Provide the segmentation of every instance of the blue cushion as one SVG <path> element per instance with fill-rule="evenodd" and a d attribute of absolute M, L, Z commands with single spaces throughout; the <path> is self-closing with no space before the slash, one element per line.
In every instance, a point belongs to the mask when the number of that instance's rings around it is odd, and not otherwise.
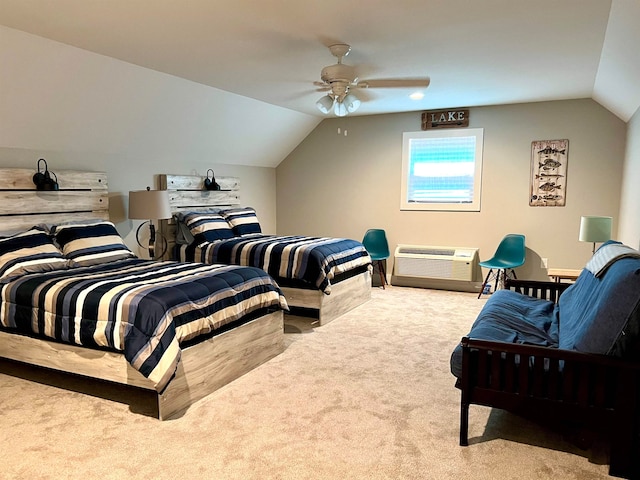
<path fill-rule="evenodd" d="M 588 353 L 610 354 L 616 342 L 623 333 L 630 319 L 640 303 L 640 258 L 620 258 L 610 265 L 601 277 L 597 278 L 588 269 L 584 269 L 574 284 L 561 295 L 559 303 L 559 326 L 560 348 L 575 350 Z"/>
<path fill-rule="evenodd" d="M 558 327 L 557 305 L 550 301 L 531 297 L 509 290 L 498 290 L 489 298 L 473 324 L 467 336 L 471 338 L 512 343 L 528 344 L 554 347 L 558 346 Z M 456 377 L 460 377 L 462 373 L 462 349 L 459 344 L 454 351 L 451 358 L 451 371 Z"/>

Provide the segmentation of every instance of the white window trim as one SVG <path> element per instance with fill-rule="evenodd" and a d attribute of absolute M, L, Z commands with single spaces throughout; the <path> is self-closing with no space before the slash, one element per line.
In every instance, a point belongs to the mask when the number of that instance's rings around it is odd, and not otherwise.
<path fill-rule="evenodd" d="M 445 211 L 480 211 L 482 177 L 483 149 L 483 128 L 466 128 L 464 129 L 449 129 L 408 132 L 403 133 L 402 171 L 401 182 L 401 199 L 400 210 Z M 469 136 L 475 136 L 476 140 L 476 157 L 474 175 L 474 191 L 472 203 L 416 203 L 407 201 L 409 177 L 409 143 L 411 139 L 424 138 L 459 137 L 466 137 Z"/>

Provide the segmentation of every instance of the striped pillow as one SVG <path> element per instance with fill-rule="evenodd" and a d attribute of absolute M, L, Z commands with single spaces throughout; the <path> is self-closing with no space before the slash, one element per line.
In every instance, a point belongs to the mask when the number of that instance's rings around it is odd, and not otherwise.
<path fill-rule="evenodd" d="M 53 227 L 52 232 L 56 241 L 60 246 L 65 257 L 79 265 L 84 266 L 100 264 L 128 258 L 136 258 L 135 254 L 127 248 L 112 222 L 105 221 L 82 224 L 58 225 Z"/>
<path fill-rule="evenodd" d="M 234 234 L 229 225 L 223 216 L 217 213 L 205 213 L 193 212 L 182 216 L 184 223 L 188 228 L 194 237 L 196 242 L 201 243 L 205 241 L 211 242 L 222 239 L 234 238 Z"/>
<path fill-rule="evenodd" d="M 261 229 L 255 210 L 249 206 L 244 208 L 238 208 L 226 210 L 221 212 L 231 227 L 236 236 L 244 236 L 261 233 Z"/>
<path fill-rule="evenodd" d="M 0 279 L 6 279 L 27 273 L 38 273 L 69 268 L 72 264 L 66 259 L 54 244 L 50 236 L 40 228 L 34 228 L 7 238 L 0 239 Z"/>

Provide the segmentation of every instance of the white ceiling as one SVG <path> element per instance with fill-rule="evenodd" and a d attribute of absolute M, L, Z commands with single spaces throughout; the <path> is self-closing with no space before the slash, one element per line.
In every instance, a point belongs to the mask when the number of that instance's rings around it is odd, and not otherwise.
<path fill-rule="evenodd" d="M 592 97 L 626 122 L 640 106 L 640 0 L 340 0 L 240 0 L 224 2 L 217 0 L 1 0 L 0 21 L 2 25 L 200 83 L 307 114 L 323 116 L 315 109 L 315 101 L 324 94 L 316 92 L 312 82 L 319 79 L 321 68 L 336 61 L 325 46 L 338 42 L 350 43 L 352 50 L 344 61 L 357 67 L 360 78 L 399 78 L 429 76 L 432 81 L 422 101 L 409 100 L 407 90 L 373 89 L 358 92 L 366 98 L 356 115 Z"/>

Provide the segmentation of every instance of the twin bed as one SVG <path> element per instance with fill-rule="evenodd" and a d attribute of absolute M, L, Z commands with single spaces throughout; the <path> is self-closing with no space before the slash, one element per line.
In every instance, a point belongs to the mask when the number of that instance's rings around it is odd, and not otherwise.
<path fill-rule="evenodd" d="M 125 245 L 108 219 L 108 195 L 106 174 L 97 172 L 58 172 L 59 191 L 36 191 L 32 182 L 33 170 L 0 168 L 0 357 L 62 371 L 143 388 L 155 392 L 159 419 L 173 417 L 196 401 L 283 351 L 283 311 L 288 307 L 282 291 L 268 274 L 258 268 L 163 261 L 159 262 L 138 259 Z"/>
<path fill-rule="evenodd" d="M 263 235 L 255 211 L 249 207 L 239 208 L 240 185 L 237 177 L 217 177 L 220 191 L 203 190 L 204 176 L 160 175 L 160 189 L 169 191 L 169 202 L 174 218 L 160 223 L 161 235 L 168 240 L 167 255 L 177 260 L 254 266 L 265 270 L 277 281 L 293 311 L 303 311 L 317 317 L 319 325 L 324 325 L 370 299 L 371 293 L 371 258 L 361 242 L 342 238 Z"/>
<path fill-rule="evenodd" d="M 327 323 L 370 298 L 370 259 L 361 243 L 344 239 L 266 236 L 246 233 L 247 222 L 241 218 L 235 223 L 245 235 L 228 239 L 227 247 L 220 242 L 176 244 L 177 224 L 174 220 L 160 223 L 162 235 L 171 241 L 168 249 L 179 261 L 138 259 L 126 246 L 109 219 L 107 174 L 100 172 L 62 171 L 56 176 L 60 189 L 52 191 L 35 190 L 30 169 L 0 168 L 0 358 L 154 391 L 160 420 L 176 416 L 194 402 L 284 351 L 283 314 L 290 306 L 316 310 L 320 324 Z M 202 191 L 202 177 L 160 175 L 161 188 L 169 190 L 173 210 L 178 215 L 214 207 L 246 217 L 246 209 L 239 209 L 238 179 L 220 178 L 221 191 Z"/>

